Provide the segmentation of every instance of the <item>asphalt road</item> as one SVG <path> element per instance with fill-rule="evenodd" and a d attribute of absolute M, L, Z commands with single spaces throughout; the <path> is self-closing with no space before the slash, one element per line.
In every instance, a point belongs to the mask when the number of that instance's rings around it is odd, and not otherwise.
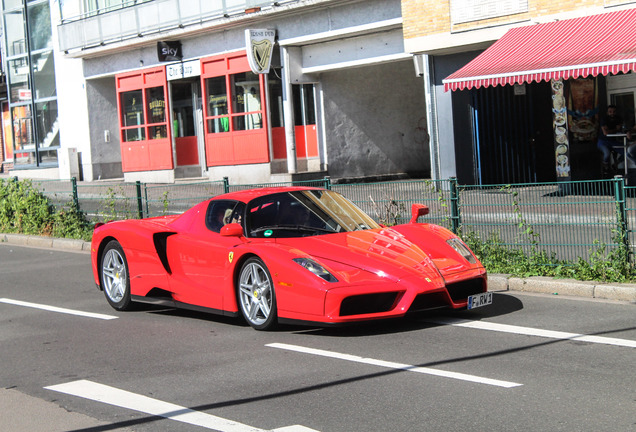
<path fill-rule="evenodd" d="M 88 254 L 0 244 L 0 431 L 193 431 L 216 430 L 238 432 L 257 430 L 310 431 L 636 431 L 636 305 L 627 303 L 504 292 L 495 293 L 494 305 L 469 312 L 432 313 L 416 318 L 335 329 L 284 327 L 272 333 L 257 332 L 234 320 L 191 312 L 144 307 L 124 314 L 111 309 L 93 283 Z"/>

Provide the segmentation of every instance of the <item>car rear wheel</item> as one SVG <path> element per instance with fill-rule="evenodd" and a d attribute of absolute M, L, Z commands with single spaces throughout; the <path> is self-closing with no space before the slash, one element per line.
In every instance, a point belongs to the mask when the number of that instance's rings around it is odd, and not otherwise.
<path fill-rule="evenodd" d="M 255 257 L 247 260 L 241 268 L 237 293 L 238 295 L 239 307 L 244 318 L 254 329 L 261 330 L 268 330 L 273 328 L 277 323 L 277 314 L 275 293 L 271 276 L 266 266 L 261 259 Z"/>
<path fill-rule="evenodd" d="M 112 240 L 106 246 L 102 255 L 100 267 L 100 277 L 102 286 L 106 299 L 113 308 L 117 310 L 129 310 L 131 305 L 130 281 L 127 261 L 122 247 L 116 240 Z"/>

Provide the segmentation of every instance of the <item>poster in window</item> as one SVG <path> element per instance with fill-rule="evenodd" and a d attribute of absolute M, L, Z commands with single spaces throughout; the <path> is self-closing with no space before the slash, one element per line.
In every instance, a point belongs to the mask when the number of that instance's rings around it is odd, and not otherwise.
<path fill-rule="evenodd" d="M 165 101 L 164 96 L 163 87 L 156 87 L 147 90 L 148 111 L 150 118 L 149 123 L 162 123 L 166 121 L 165 110 Z"/>

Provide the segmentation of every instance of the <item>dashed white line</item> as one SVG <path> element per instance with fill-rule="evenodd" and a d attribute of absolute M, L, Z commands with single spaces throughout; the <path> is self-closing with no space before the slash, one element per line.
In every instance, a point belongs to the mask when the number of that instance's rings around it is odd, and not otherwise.
<path fill-rule="evenodd" d="M 280 343 L 265 344 L 265 346 L 274 348 L 337 359 L 383 367 L 437 376 L 495 386 L 506 388 L 511 388 L 520 386 L 523 384 L 482 377 L 474 375 L 460 373 L 400 363 L 386 361 L 330 351 Z"/>
<path fill-rule="evenodd" d="M 143 413 L 166 418 L 172 420 L 222 432 L 264 432 L 264 430 L 209 414 L 167 402 L 86 380 L 79 380 L 73 382 L 45 387 L 46 389 L 132 410 Z M 295 425 L 273 430 L 280 432 L 319 432 L 300 425 Z"/>
<path fill-rule="evenodd" d="M 98 319 L 107 320 L 117 319 L 117 316 L 108 315 L 96 313 L 86 312 L 63 308 L 47 305 L 27 302 L 23 301 L 4 298 L 0 298 L 0 303 L 3 303 L 32 308 L 54 312 L 86 317 Z"/>
<path fill-rule="evenodd" d="M 548 330 L 526 327 L 480 321 L 476 321 L 457 319 L 436 319 L 427 321 L 439 324 L 456 326 L 460 327 L 524 335 L 563 340 L 570 340 L 626 347 L 636 348 L 636 341 L 630 340 L 565 332 Z"/>

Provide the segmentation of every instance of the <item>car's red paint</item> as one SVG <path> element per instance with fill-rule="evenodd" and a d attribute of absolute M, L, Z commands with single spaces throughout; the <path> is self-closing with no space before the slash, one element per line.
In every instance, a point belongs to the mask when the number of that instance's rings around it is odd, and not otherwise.
<path fill-rule="evenodd" d="M 343 323 L 403 316 L 409 311 L 440 307 L 465 308 L 467 295 L 486 292 L 486 271 L 476 258 L 471 257 L 471 263 L 446 242 L 456 237 L 451 231 L 437 225 L 416 223 L 417 217 L 427 213 L 424 206 L 414 206 L 412 222 L 404 225 L 286 238 L 248 237 L 244 231 L 246 214 L 242 224 L 228 223 L 217 234 L 206 226 L 206 215 L 212 201 L 231 200 L 248 204 L 254 199 L 269 195 L 299 191 L 323 191 L 316 188 L 267 188 L 230 193 L 202 202 L 181 215 L 135 220 L 109 222 L 95 229 L 92 242 L 92 265 L 96 284 L 100 287 L 100 265 L 104 248 L 111 239 L 117 240 L 125 252 L 130 280 L 130 294 L 138 301 L 173 301 L 182 306 L 187 305 L 205 308 L 218 313 L 237 315 L 239 311 L 237 300 L 237 279 L 242 265 L 250 257 L 259 257 L 270 272 L 275 293 L 278 318 L 328 324 Z M 310 258 L 336 278 L 336 282 L 325 280 L 293 261 L 296 258 Z"/>

